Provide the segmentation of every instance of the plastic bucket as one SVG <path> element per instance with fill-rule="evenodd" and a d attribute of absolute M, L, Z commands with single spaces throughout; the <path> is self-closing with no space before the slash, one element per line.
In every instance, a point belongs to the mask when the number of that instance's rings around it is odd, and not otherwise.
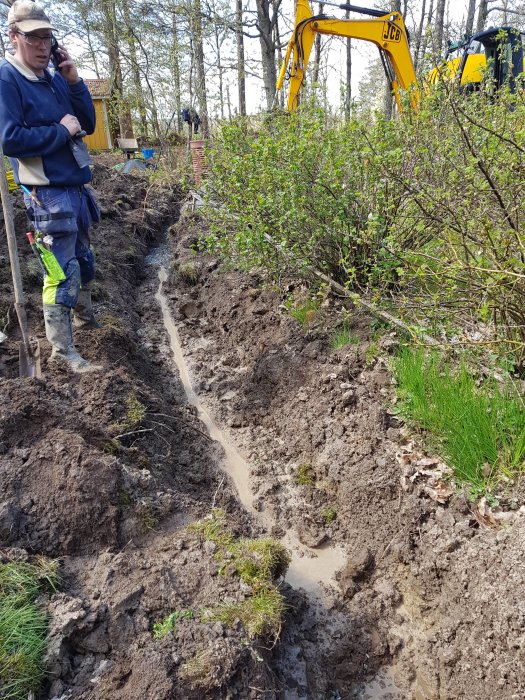
<path fill-rule="evenodd" d="M 152 158 L 154 154 L 154 149 L 149 149 L 143 148 L 142 151 L 143 157 L 146 159 Z"/>
<path fill-rule="evenodd" d="M 194 180 L 197 187 L 201 184 L 203 178 L 206 174 L 207 169 L 204 154 L 205 140 L 194 140 L 190 141 L 190 145 L 194 174 Z"/>

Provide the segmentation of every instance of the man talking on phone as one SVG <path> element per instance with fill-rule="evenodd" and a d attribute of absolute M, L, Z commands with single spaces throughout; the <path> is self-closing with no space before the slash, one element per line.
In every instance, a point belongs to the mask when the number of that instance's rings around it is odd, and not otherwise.
<path fill-rule="evenodd" d="M 8 12 L 9 39 L 14 53 L 6 52 L 5 59 L 0 62 L 0 142 L 13 167 L 16 182 L 22 186 L 27 211 L 42 244 L 53 253 L 58 264 L 47 267 L 43 287 L 43 305 L 46 335 L 52 346 L 51 360 L 79 373 L 95 369 L 76 351 L 73 340 L 73 327 L 98 327 L 92 308 L 90 287 L 95 275 L 95 262 L 89 239 L 89 226 L 101 218 L 92 191 L 84 186 L 91 181 L 90 159 L 80 136 L 93 133 L 95 128 L 95 112 L 91 97 L 66 49 L 57 43 L 53 36 L 54 29 L 44 11 L 31 0 L 16 0 Z M 48 67 L 52 53 L 56 70 L 51 72 Z"/>

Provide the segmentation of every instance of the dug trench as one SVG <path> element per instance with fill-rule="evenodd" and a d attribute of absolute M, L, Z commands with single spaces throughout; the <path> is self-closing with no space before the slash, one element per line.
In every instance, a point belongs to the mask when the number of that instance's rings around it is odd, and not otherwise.
<path fill-rule="evenodd" d="M 505 514 L 505 528 L 484 521 L 462 495 L 437 493 L 438 461 L 421 453 L 403 427 L 386 409 L 393 395 L 386 359 L 398 343 L 388 332 L 376 341 L 371 321 L 352 311 L 351 322 L 359 344 L 333 350 L 327 339 L 341 301 L 327 297 L 322 312 L 304 328 L 282 307 L 283 293 L 259 276 L 228 270 L 209 254 L 195 252 L 206 223 L 186 206 L 181 217 L 182 193 L 174 187 L 152 186 L 141 174 L 126 176 L 97 165 L 95 183 L 104 216 L 93 237 L 99 266 L 95 298 L 101 330 L 76 332 L 78 349 L 104 371 L 78 376 L 48 365 L 49 346 L 43 341 L 43 379 L 18 380 L 16 327 L 7 300 L 12 297 L 1 237 L 0 310 L 9 340 L 0 345 L 0 530 L 2 562 L 42 555 L 61 558 L 61 588 L 45 600 L 50 620 L 44 698 L 124 699 L 213 698 L 522 698 L 525 692 L 522 658 L 525 627 L 523 544 L 525 523 L 520 508 Z M 187 526 L 221 509 L 233 535 L 254 538 L 267 535 L 284 542 L 294 554 L 288 575 L 277 582 L 287 604 L 278 639 L 275 628 L 251 637 L 240 622 L 208 621 L 196 611 L 211 610 L 223 601 L 243 602 L 250 594 L 249 587 L 217 559 L 217 544 Z M 22 264 L 32 333 L 42 339 L 38 270 L 24 250 Z M 154 624 L 174 611 L 187 611 L 163 639 L 153 638 Z M 23 213 L 17 208 L 18 231 L 24 228 Z"/>

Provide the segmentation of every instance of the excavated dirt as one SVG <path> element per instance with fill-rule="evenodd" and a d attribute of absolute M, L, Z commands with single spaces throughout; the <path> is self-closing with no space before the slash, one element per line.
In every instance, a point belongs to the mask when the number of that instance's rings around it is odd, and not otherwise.
<path fill-rule="evenodd" d="M 302 295 L 292 284 L 283 291 L 274 289 L 258 277 L 223 269 L 215 259 L 193 253 L 203 223 L 192 215 L 181 221 L 173 233 L 176 254 L 171 275 L 172 308 L 196 385 L 211 414 L 215 415 L 249 462 L 256 507 L 275 523 L 273 535 L 293 530 L 305 545 L 342 544 L 349 557 L 337 575 L 338 583 L 328 588 L 322 606 L 292 608 L 280 651 L 281 677 L 289 671 L 290 647 L 299 658 L 307 687 L 297 689 L 298 697 L 521 698 L 525 693 L 525 675 L 522 666 L 525 625 L 523 549 L 525 530 L 524 509 L 514 502 L 514 511 L 499 514 L 499 521 L 485 519 L 461 494 L 440 493 L 439 461 L 417 452 L 399 421 L 386 408 L 392 399 L 392 384 L 385 360 L 398 344 L 388 333 L 377 339 L 369 319 L 352 312 L 353 331 L 360 343 L 336 351 L 329 347 L 329 331 L 341 302 L 327 298 L 322 313 L 303 329 L 281 306 L 285 294 Z M 199 279 L 188 281 L 188 265 L 193 265 Z M 312 484 L 296 483 L 306 469 Z"/>
<path fill-rule="evenodd" d="M 176 188 L 151 187 L 143 175 L 124 176 L 98 164 L 94 179 L 104 218 L 92 235 L 99 267 L 95 291 L 96 311 L 104 328 L 75 333 L 79 351 L 104 369 L 97 374 L 77 375 L 47 365 L 49 353 L 41 318 L 38 270 L 27 249 L 21 251 L 31 333 L 41 339 L 43 379 L 17 379 L 18 341 L 4 235 L 0 239 L 0 327 L 9 337 L 0 347 L 0 556 L 2 562 L 41 553 L 61 559 L 61 590 L 49 597 L 48 679 L 42 699 L 123 700 L 185 698 L 303 698 L 518 699 L 525 696 L 523 661 L 525 630 L 524 512 L 517 503 L 497 521 L 484 516 L 460 495 L 440 490 L 440 461 L 421 453 L 401 423 L 387 410 L 393 392 L 387 360 L 398 344 L 394 335 L 376 336 L 369 319 L 352 310 L 353 332 L 360 342 L 334 351 L 328 337 L 342 302 L 328 298 L 306 328 L 298 324 L 283 307 L 284 296 L 304 293 L 297 283 L 278 290 L 263 279 L 223 268 L 215 258 L 195 251 L 204 223 L 188 208 L 178 222 L 182 195 Z M 213 507 L 224 508 L 234 533 L 252 537 L 267 532 L 286 541 L 307 564 L 303 591 L 292 576 L 281 585 L 288 607 L 279 643 L 267 638 L 249 639 L 242 627 L 183 618 L 163 641 L 152 639 L 152 624 L 174 610 L 206 610 L 221 601 L 242 601 L 249 593 L 232 572 L 219 570 L 213 545 L 187 530 L 187 524 L 210 513 Z M 176 324 L 197 399 L 189 401 L 171 353 L 172 347 L 155 295 L 164 294 Z M 230 448 L 238 451 L 249 468 L 248 495 L 238 495 L 228 467 Z M 198 407 L 202 406 L 220 430 L 226 450 L 209 436 Z M 337 571 L 327 569 L 325 553 L 339 552 Z M 21 205 L 16 203 L 17 232 L 26 227 Z M 168 270 L 167 280 L 159 291 L 160 265 Z"/>
<path fill-rule="evenodd" d="M 61 591 L 49 598 L 50 642 L 47 656 L 49 679 L 42 698 L 121 698 L 226 697 L 256 697 L 249 687 L 275 688 L 275 680 L 267 665 L 268 652 L 258 646 L 270 640 L 248 640 L 243 628 L 184 619 L 163 643 L 152 639 L 152 624 L 175 610 L 212 608 L 220 601 L 241 601 L 248 595 L 231 572 L 219 577 L 213 547 L 187 532 L 185 525 L 210 513 L 212 505 L 228 512 L 233 530 L 246 536 L 256 534 L 237 502 L 233 490 L 217 467 L 221 449 L 205 435 L 193 409 L 187 403 L 175 368 L 164 362 L 158 349 L 162 336 L 159 311 L 153 299 L 142 294 L 140 284 L 150 272 L 143 262 L 146 251 L 178 217 L 181 194 L 177 189 L 149 188 L 146 178 L 117 174 L 102 166 L 95 169 L 95 182 L 104 218 L 92 235 L 98 262 L 95 308 L 104 328 L 75 333 L 79 352 L 104 368 L 100 373 L 78 375 L 47 365 L 50 349 L 45 339 L 40 307 L 40 282 L 33 260 L 19 243 L 31 333 L 41 339 L 43 378 L 38 380 L 17 379 L 18 341 L 11 300 L 12 295 L 6 263 L 5 236 L 1 238 L 2 274 L 1 296 L 9 339 L 0 345 L 2 376 L 0 380 L 0 553 L 2 562 L 41 553 L 61 559 Z M 24 232 L 26 225 L 20 202 L 16 203 L 17 232 Z"/>

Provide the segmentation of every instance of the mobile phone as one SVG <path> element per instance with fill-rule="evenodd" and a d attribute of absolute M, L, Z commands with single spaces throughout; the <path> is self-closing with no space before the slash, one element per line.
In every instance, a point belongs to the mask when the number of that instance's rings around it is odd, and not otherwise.
<path fill-rule="evenodd" d="M 58 41 L 53 36 L 51 47 L 51 51 L 50 58 L 53 66 L 55 70 L 60 71 L 59 65 L 63 60 L 62 56 L 58 48 Z"/>

